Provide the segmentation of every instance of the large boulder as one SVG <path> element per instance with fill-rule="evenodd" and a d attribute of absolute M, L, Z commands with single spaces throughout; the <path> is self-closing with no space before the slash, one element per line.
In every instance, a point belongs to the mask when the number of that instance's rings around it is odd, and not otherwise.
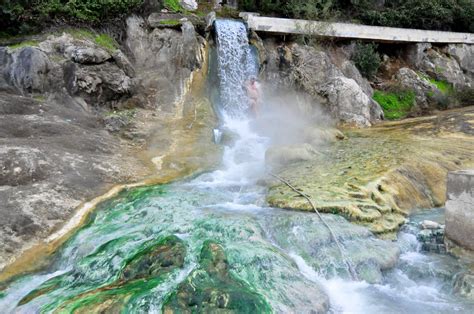
<path fill-rule="evenodd" d="M 399 85 L 403 88 L 414 91 L 416 96 L 416 109 L 423 110 L 429 109 L 430 102 L 430 98 L 432 98 L 436 95 L 440 94 L 440 92 L 435 85 L 431 83 L 427 80 L 421 77 L 414 71 L 408 68 L 402 68 L 395 74 L 394 78 Z"/>
<path fill-rule="evenodd" d="M 111 59 L 111 55 L 103 49 L 96 47 L 69 46 L 65 51 L 65 55 L 72 60 L 77 63 L 86 64 L 99 64 Z"/>
<path fill-rule="evenodd" d="M 474 80 L 474 45 L 458 44 L 452 44 L 448 46 L 448 52 L 453 58 L 457 60 L 462 70 L 469 74 Z"/>
<path fill-rule="evenodd" d="M 46 54 L 40 50 L 34 47 L 26 47 L 13 51 L 11 54 L 12 61 L 8 70 L 8 79 L 11 85 L 15 86 L 19 90 L 23 92 L 30 93 L 35 92 L 42 93 L 46 91 L 50 88 L 50 79 L 48 75 L 52 68 L 51 62 Z"/>
<path fill-rule="evenodd" d="M 468 86 L 471 84 L 469 78 L 464 75 L 463 71 L 460 66 L 456 59 L 442 53 L 434 49 L 429 49 L 426 53 L 420 67 L 425 72 L 439 80 L 445 81 L 451 84 L 456 88 Z"/>
<path fill-rule="evenodd" d="M 123 95 L 130 95 L 133 91 L 134 84 L 131 78 L 122 70 L 116 65 L 112 63 L 107 63 L 95 65 L 80 65 L 73 63 L 69 63 L 66 67 L 65 75 L 68 91 L 73 95 L 77 95 L 83 97 L 90 104 L 103 104 L 107 102 L 120 99 Z"/>
<path fill-rule="evenodd" d="M 166 28 L 147 29 L 145 21 L 141 17 L 132 16 L 127 19 L 127 39 L 126 44 L 133 57 L 135 69 L 140 73 L 137 77 L 143 90 L 142 94 L 149 95 L 143 101 L 147 107 L 159 107 L 167 111 L 173 111 L 175 105 L 179 103 L 189 86 L 193 71 L 201 68 L 204 60 L 203 49 L 205 40 L 196 33 L 193 25 L 188 21 L 182 21 L 181 30 Z"/>
<path fill-rule="evenodd" d="M 372 99 L 367 95 L 364 92 L 355 80 L 343 76 L 339 76 L 330 80 L 322 89 L 324 94 L 328 100 L 328 109 L 335 118 L 342 122 L 362 127 L 370 126 L 373 119 L 371 115 L 374 111 L 371 107 L 374 106 Z"/>

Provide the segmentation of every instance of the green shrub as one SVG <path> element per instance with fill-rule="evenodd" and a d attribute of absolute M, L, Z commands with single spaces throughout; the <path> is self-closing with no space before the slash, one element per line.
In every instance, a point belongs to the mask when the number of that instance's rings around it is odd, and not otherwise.
<path fill-rule="evenodd" d="M 374 43 L 363 43 L 357 42 L 355 50 L 352 59 L 359 70 L 363 76 L 369 79 L 373 78 L 377 72 L 379 68 L 381 63 L 381 59 L 379 54 L 377 51 L 377 45 Z"/>
<path fill-rule="evenodd" d="M 122 14 L 128 14 L 132 10 L 140 6 L 144 0 L 2 0 L 0 7 L 0 29 L 4 36 L 26 33 L 41 29 L 44 25 L 56 20 L 71 22 L 78 22 L 90 24 L 102 22 L 106 19 L 110 18 L 114 18 Z"/>
<path fill-rule="evenodd" d="M 173 12 L 179 12 L 183 11 L 183 9 L 179 3 L 179 0 L 164 0 L 164 7 L 170 11 Z"/>
<path fill-rule="evenodd" d="M 385 118 L 392 120 L 401 119 L 406 117 L 409 113 L 415 102 L 415 94 L 412 90 L 404 91 L 398 91 L 386 92 L 378 90 L 374 92 L 373 99 L 379 103 L 382 108 L 384 112 Z"/>

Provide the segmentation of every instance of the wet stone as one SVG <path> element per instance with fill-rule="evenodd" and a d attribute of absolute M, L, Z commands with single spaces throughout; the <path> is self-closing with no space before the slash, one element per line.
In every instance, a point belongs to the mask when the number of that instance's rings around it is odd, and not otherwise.
<path fill-rule="evenodd" d="M 156 245 L 151 247 L 146 250 L 135 255 L 127 264 L 123 270 L 120 279 L 127 281 L 152 277 L 158 276 L 171 271 L 176 268 L 180 268 L 183 266 L 186 253 L 186 249 L 184 244 L 180 239 L 175 236 L 170 236 L 161 241 Z"/>
<path fill-rule="evenodd" d="M 162 312 L 167 314 L 172 313 L 193 313 L 201 312 L 208 313 L 212 312 L 239 313 L 267 313 L 271 312 L 271 308 L 264 298 L 256 292 L 244 282 L 237 278 L 229 272 L 229 265 L 223 249 L 220 245 L 210 241 L 206 241 L 203 246 L 200 257 L 200 266 L 191 273 L 179 286 L 177 290 L 168 297 L 163 306 Z"/>

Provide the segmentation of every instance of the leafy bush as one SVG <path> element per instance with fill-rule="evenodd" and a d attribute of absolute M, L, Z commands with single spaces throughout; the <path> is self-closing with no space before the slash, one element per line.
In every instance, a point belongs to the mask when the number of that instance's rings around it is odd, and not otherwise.
<path fill-rule="evenodd" d="M 381 7 L 376 5 L 377 0 L 351 0 L 346 12 L 354 18 L 358 19 L 365 24 L 396 27 L 427 29 L 445 30 L 469 32 L 474 32 L 474 1 L 470 0 L 397 0 L 385 1 L 385 5 Z M 338 1 L 341 3 L 347 1 Z"/>
<path fill-rule="evenodd" d="M 377 72 L 379 68 L 381 63 L 381 59 L 379 54 L 377 51 L 377 45 L 374 43 L 365 43 L 357 42 L 355 50 L 352 59 L 359 70 L 363 76 L 369 79 L 373 78 Z"/>
<path fill-rule="evenodd" d="M 93 23 L 101 22 L 105 19 L 115 17 L 118 15 L 126 13 L 142 4 L 144 0 L 41 0 L 3 0 L 0 6 L 0 28 L 5 34 L 11 34 L 24 33 L 30 31 L 46 22 L 54 20 L 67 20 L 71 22 L 77 21 L 82 22 Z"/>
<path fill-rule="evenodd" d="M 412 90 L 386 92 L 378 90 L 374 92 L 373 99 L 379 103 L 382 108 L 384 112 L 385 117 L 390 120 L 394 120 L 404 118 L 408 115 L 415 102 L 415 94 Z"/>
<path fill-rule="evenodd" d="M 263 0 L 259 1 L 249 0 L 241 0 L 239 3 L 240 8 L 246 11 L 257 11 L 265 14 L 280 15 L 293 18 L 310 19 L 327 19 L 335 16 L 336 9 L 335 5 L 337 1 L 333 0 L 314 0 L 310 1 L 304 0 Z"/>
<path fill-rule="evenodd" d="M 167 9 L 172 12 L 181 12 L 183 9 L 179 3 L 179 0 L 164 0 L 164 7 Z"/>

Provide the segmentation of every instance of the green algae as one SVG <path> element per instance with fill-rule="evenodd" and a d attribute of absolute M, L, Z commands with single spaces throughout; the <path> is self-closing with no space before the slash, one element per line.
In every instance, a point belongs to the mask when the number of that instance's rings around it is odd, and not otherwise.
<path fill-rule="evenodd" d="M 271 313 L 271 308 L 264 298 L 251 289 L 247 284 L 229 273 L 229 265 L 222 247 L 213 241 L 208 240 L 204 242 L 200 258 L 200 268 L 193 271 L 183 283 L 181 283 L 177 290 L 168 297 L 163 306 L 163 312 L 168 313 L 179 313 L 190 312 L 194 313 L 203 312 L 214 312 L 223 311 L 227 313 Z"/>

